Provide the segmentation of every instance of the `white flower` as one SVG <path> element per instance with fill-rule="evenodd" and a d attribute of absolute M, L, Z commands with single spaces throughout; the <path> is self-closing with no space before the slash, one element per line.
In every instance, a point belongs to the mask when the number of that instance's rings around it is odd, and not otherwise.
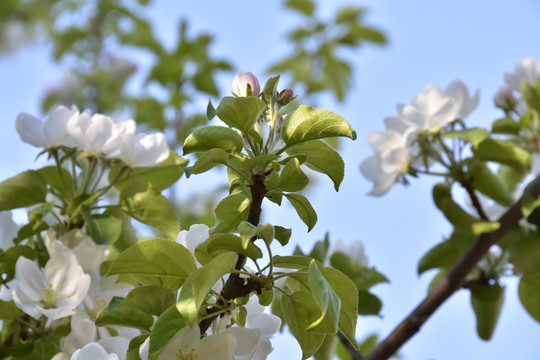
<path fill-rule="evenodd" d="M 107 154 L 116 150 L 119 145 L 119 140 L 118 135 L 114 130 L 114 121 L 109 117 L 102 114 L 97 114 L 91 115 L 90 111 L 87 110 L 70 118 L 67 124 L 67 130 L 74 142 L 74 146 L 81 150 L 90 152 L 97 155 L 102 153 Z"/>
<path fill-rule="evenodd" d="M 53 320 L 65 317 L 74 314 L 74 310 L 82 301 L 86 295 L 90 285 L 90 276 L 85 274 L 72 251 L 64 247 L 55 249 L 54 254 L 49 260 L 42 271 L 34 262 L 24 257 L 18 259 L 16 265 L 15 286 L 12 293 L 15 304 L 23 311 L 36 319 L 43 315 Z"/>
<path fill-rule="evenodd" d="M 75 351 L 70 360 L 117 360 L 119 359 L 117 355 L 113 353 L 114 354 L 107 354 L 107 352 L 99 343 L 93 342 L 86 345 L 82 348 Z"/>
<path fill-rule="evenodd" d="M 478 105 L 479 99 L 479 90 L 476 90 L 474 96 L 470 97 L 469 92 L 466 86 L 461 80 L 456 80 L 450 83 L 443 93 L 452 98 L 456 105 L 457 117 L 459 119 L 463 119 L 467 117 Z"/>
<path fill-rule="evenodd" d="M 501 86 L 495 94 L 493 99 L 495 106 L 507 111 L 513 110 L 517 104 L 517 100 L 512 89 L 506 86 Z"/>
<path fill-rule="evenodd" d="M 74 105 L 71 110 L 63 106 L 58 106 L 47 116 L 44 122 L 33 116 L 23 112 L 18 115 L 16 121 L 16 129 L 22 141 L 30 144 L 36 147 L 49 148 L 59 146 L 72 146 L 73 142 L 67 131 L 67 124 L 69 119 L 73 116 L 77 116 L 79 112 Z"/>
<path fill-rule="evenodd" d="M 105 252 L 102 246 L 97 244 L 88 236 L 79 229 L 73 229 L 62 235 L 59 240 L 56 240 L 56 236 L 54 232 L 50 231 L 45 234 L 45 241 L 49 254 L 53 257 L 53 251 L 62 247 L 57 245 L 53 246 L 56 241 L 63 245 L 72 250 L 76 257 L 79 264 L 87 272 L 92 269 L 101 264 L 105 257 Z"/>
<path fill-rule="evenodd" d="M 281 324 L 281 319 L 273 314 L 264 313 L 265 307 L 259 304 L 257 296 L 251 296 L 248 302 L 245 306 L 247 311 L 246 324 L 245 323 L 246 328 L 258 330 L 260 335 L 256 350 L 251 360 L 264 360 L 274 350 L 269 339 L 269 338 L 279 331 Z"/>
<path fill-rule="evenodd" d="M 19 227 L 13 220 L 11 211 L 0 211 L 0 248 L 4 250 L 14 245 L 13 240 L 17 235 Z"/>
<path fill-rule="evenodd" d="M 197 324 L 194 327 L 185 329 L 164 348 L 157 359 L 158 360 L 183 359 L 212 360 L 235 360 L 234 354 L 238 346 L 238 342 L 236 337 L 229 333 L 223 333 L 207 336 L 200 340 L 200 330 Z M 142 360 L 148 360 L 149 339 L 148 337 L 139 349 L 139 354 Z"/>
<path fill-rule="evenodd" d="M 345 244 L 340 238 L 339 240 L 334 243 L 330 253 L 334 253 L 339 252 L 358 262 L 361 266 L 368 267 L 368 258 L 365 253 L 364 245 L 361 241 L 357 240 L 352 241 Z"/>
<path fill-rule="evenodd" d="M 406 172 L 412 156 L 407 147 L 408 138 L 408 134 L 403 135 L 394 131 L 389 130 L 383 133 L 373 133 L 368 136 L 368 141 L 375 151 L 375 154 L 363 161 L 360 166 L 361 173 L 370 181 L 374 183 L 373 189 L 367 194 L 374 196 L 382 196 L 389 190 L 398 179 L 398 177 Z"/>
<path fill-rule="evenodd" d="M 119 157 L 131 167 L 150 167 L 155 166 L 166 160 L 169 155 L 169 151 L 166 139 L 163 133 L 157 132 L 159 133 L 147 134 L 142 133 L 134 135 L 127 135 L 123 137 Z"/>
<path fill-rule="evenodd" d="M 232 90 L 233 94 L 239 97 L 252 96 L 258 97 L 260 93 L 260 85 L 258 80 L 253 73 L 249 72 L 240 72 L 235 75 L 232 85 Z"/>
<path fill-rule="evenodd" d="M 522 58 L 515 66 L 514 73 L 505 73 L 504 78 L 509 87 L 517 92 L 521 93 L 523 83 L 527 82 L 531 85 L 535 85 L 540 79 L 540 63 L 535 64 L 532 58 Z"/>
<path fill-rule="evenodd" d="M 209 227 L 203 224 L 193 224 L 188 231 L 184 230 L 180 231 L 177 237 L 177 242 L 185 247 L 193 254 L 197 246 L 209 238 Z"/>

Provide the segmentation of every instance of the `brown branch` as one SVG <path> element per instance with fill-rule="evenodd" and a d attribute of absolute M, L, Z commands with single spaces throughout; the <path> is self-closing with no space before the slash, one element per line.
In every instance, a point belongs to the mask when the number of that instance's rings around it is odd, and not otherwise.
<path fill-rule="evenodd" d="M 252 278 L 248 279 L 241 278 L 238 273 L 231 273 L 224 285 L 220 295 L 227 301 L 246 296 L 255 291 L 260 290 L 261 287 L 258 281 Z M 262 202 L 266 193 L 266 181 L 268 174 L 262 173 L 252 175 L 253 183 L 251 186 L 251 202 L 248 215 L 248 222 L 254 226 L 258 226 L 260 221 Z M 212 322 L 216 319 L 217 315 L 202 320 L 199 324 L 201 335 L 205 334 Z M 234 269 L 239 270 L 243 267 L 246 257 L 239 254 Z M 218 308 L 211 308 L 206 310 L 209 315 L 216 312 Z M 220 299 L 219 305 L 224 305 Z M 253 237 L 252 241 L 256 240 Z"/>
<path fill-rule="evenodd" d="M 490 247 L 494 244 L 512 228 L 515 226 L 522 217 L 521 207 L 524 196 L 528 194 L 536 198 L 540 195 L 540 176 L 538 176 L 528 185 L 524 195 L 498 220 L 500 227 L 496 231 L 486 234 L 481 234 L 459 261 L 454 266 L 449 272 L 411 313 L 392 331 L 390 335 L 375 348 L 364 360 L 382 360 L 387 359 L 397 352 L 399 348 L 418 332 L 427 319 L 455 292 L 463 286 L 466 277 L 476 265 L 481 258 L 486 254 Z"/>
<path fill-rule="evenodd" d="M 470 180 L 464 180 L 460 183 L 462 186 L 467 192 L 472 202 L 472 204 L 476 210 L 477 210 L 478 214 L 482 220 L 490 221 L 490 220 L 484 210 L 478 198 L 472 185 Z"/>

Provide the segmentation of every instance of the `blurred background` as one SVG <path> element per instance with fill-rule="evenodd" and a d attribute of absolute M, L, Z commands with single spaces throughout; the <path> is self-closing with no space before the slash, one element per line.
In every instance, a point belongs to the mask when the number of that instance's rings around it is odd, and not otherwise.
<path fill-rule="evenodd" d="M 117 121 L 134 117 L 145 131 L 165 131 L 171 147 L 180 152 L 182 142 L 192 129 L 203 124 L 209 97 L 216 105 L 221 97 L 229 94 L 235 72 L 252 71 L 263 84 L 270 75 L 282 74 L 279 88 L 291 87 L 302 103 L 328 109 L 346 118 L 358 133 L 357 141 L 341 140 L 339 147 L 346 164 L 346 176 L 337 194 L 328 178 L 316 175 L 307 193 L 320 219 L 309 234 L 291 206 L 264 205 L 262 221 L 294 229 L 290 244 L 278 253 L 288 255 L 297 245 L 306 252 L 329 231 L 330 240 L 362 240 L 371 265 L 388 277 L 390 284 L 379 284 L 373 291 L 384 303 L 379 315 L 359 317 L 357 331 L 359 341 L 374 332 L 383 338 L 424 297 L 433 273 L 417 276 L 416 267 L 421 256 L 450 232 L 450 227 L 431 201 L 432 178 L 415 178 L 407 188 L 397 185 L 381 199 L 366 196 L 372 185 L 360 175 L 358 165 L 372 153 L 365 139 L 370 132 L 384 131 L 383 118 L 396 115 L 396 103 L 408 104 L 429 83 L 444 89 L 452 80 L 463 79 L 471 92 L 480 89 L 480 106 L 467 118 L 471 125 L 486 126 L 504 114 L 493 106 L 492 97 L 519 59 L 529 57 L 540 62 L 540 3 L 534 0 L 433 2 L 428 0 L 390 1 L 297 0 L 256 2 L 247 0 L 218 1 L 128 0 L 3 0 L 0 4 L 0 155 L 0 176 L 2 180 L 29 168 L 38 168 L 44 159 L 35 160 L 38 150 L 20 141 L 13 125 L 20 111 L 42 117 L 57 104 L 73 105 L 112 115 Z M 462 291 L 451 298 L 399 352 L 403 359 L 427 360 L 480 359 L 540 359 L 540 326 L 523 310 L 517 297 L 516 279 L 506 279 L 506 301 L 494 338 L 488 343 L 477 338 L 468 292 Z M 225 171 L 217 171 L 182 180 L 175 188 L 167 191 L 168 198 L 176 205 L 183 229 L 196 222 L 213 223 L 212 208 L 223 192 L 226 182 Z M 295 340 L 286 333 L 275 338 L 271 359 L 296 359 L 302 356 Z M 17 220 L 24 221 L 24 214 L 17 213 Z"/>

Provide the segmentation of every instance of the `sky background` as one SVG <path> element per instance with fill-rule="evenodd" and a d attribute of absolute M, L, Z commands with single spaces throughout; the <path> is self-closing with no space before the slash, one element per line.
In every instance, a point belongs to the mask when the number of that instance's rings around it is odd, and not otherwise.
<path fill-rule="evenodd" d="M 317 14 L 328 19 L 340 5 L 351 4 L 367 7 L 366 22 L 383 30 L 390 41 L 385 47 L 367 46 L 356 52 L 346 54 L 356 66 L 352 91 L 345 103 L 336 103 L 331 96 L 321 98 L 321 105 L 345 117 L 359 133 L 356 141 L 342 141 L 346 174 L 339 193 L 335 193 L 329 179 L 323 177 L 309 195 L 320 220 L 309 234 L 290 207 L 268 206 L 264 208 L 264 221 L 293 228 L 292 244 L 280 254 L 289 254 L 296 243 L 306 251 L 329 230 L 331 239 L 348 241 L 358 239 L 364 242 L 370 263 L 390 279 L 391 283 L 379 285 L 373 290 L 385 302 L 380 317 L 360 317 L 358 321 L 358 338 L 374 332 L 384 336 L 420 302 L 434 273 L 417 276 L 416 265 L 422 254 L 449 234 L 450 228 L 431 200 L 432 179 L 414 179 L 409 187 L 396 186 L 381 199 L 365 196 L 372 186 L 358 171 L 359 162 L 372 154 L 365 137 L 371 132 L 384 130 L 383 119 L 396 114 L 396 103 L 409 103 L 428 83 L 444 88 L 453 80 L 462 79 L 472 92 L 480 88 L 481 96 L 480 105 L 466 120 L 471 125 L 487 126 L 502 114 L 492 105 L 492 96 L 503 83 L 504 72 L 512 71 L 519 58 L 527 57 L 540 61 L 540 2 L 533 0 L 386 1 L 376 0 L 363 1 L 319 0 Z M 264 71 L 269 65 L 291 51 L 284 37 L 286 31 L 297 24 L 301 17 L 284 11 L 280 1 L 189 1 L 155 0 L 146 15 L 155 19 L 156 32 L 167 43 L 174 43 L 179 18 L 188 18 L 192 35 L 205 30 L 215 34 L 214 55 L 229 59 L 239 71 L 253 71 L 263 83 L 266 79 Z M 492 340 L 486 343 L 478 339 L 467 292 L 461 291 L 439 309 L 415 337 L 401 349 L 402 358 L 411 360 L 500 359 L 536 360 L 540 358 L 540 326 L 522 308 L 517 297 L 516 282 L 508 278 L 505 304 L 498 327 Z M 0 180 L 39 165 L 33 162 L 38 150 L 20 142 L 14 128 L 15 117 L 21 110 L 39 116 L 39 102 L 46 88 L 59 82 L 63 70 L 51 64 L 49 46 L 26 47 L 10 57 L 0 57 L 0 106 L 2 110 L 0 138 Z M 275 349 L 268 359 L 299 359 L 302 352 L 290 336 L 278 336 L 273 342 Z M 219 77 L 222 90 L 228 92 L 234 73 Z"/>

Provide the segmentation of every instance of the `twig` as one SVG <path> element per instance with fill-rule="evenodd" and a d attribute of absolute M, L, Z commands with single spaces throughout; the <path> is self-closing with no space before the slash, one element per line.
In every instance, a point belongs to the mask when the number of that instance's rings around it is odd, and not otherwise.
<path fill-rule="evenodd" d="M 462 180 L 461 183 L 462 187 L 466 190 L 470 198 L 475 209 L 477 210 L 478 214 L 482 220 L 490 221 L 481 204 L 475 192 L 474 188 L 473 188 L 470 180 Z"/>
<path fill-rule="evenodd" d="M 490 247 L 508 232 L 511 228 L 515 226 L 522 217 L 521 207 L 524 196 L 528 194 L 536 198 L 540 195 L 540 176 L 538 176 L 528 185 L 523 195 L 498 221 L 500 224 L 500 228 L 493 232 L 485 234 L 481 234 L 469 249 L 447 274 L 423 300 L 391 333 L 388 337 L 377 346 L 364 360 L 383 360 L 387 359 L 397 352 L 400 347 L 419 331 L 421 327 L 434 312 L 455 292 L 463 286 L 466 277 L 482 257 L 486 254 Z"/>

